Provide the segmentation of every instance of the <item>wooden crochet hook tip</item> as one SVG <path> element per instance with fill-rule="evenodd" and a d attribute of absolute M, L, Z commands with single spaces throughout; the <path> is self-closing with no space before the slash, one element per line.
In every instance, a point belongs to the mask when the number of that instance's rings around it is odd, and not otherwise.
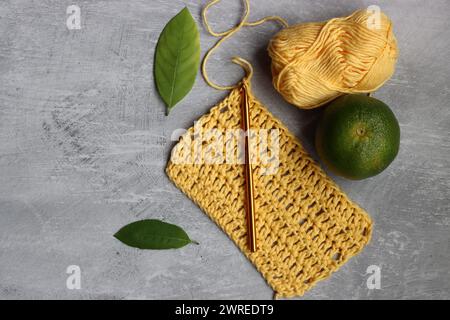
<path fill-rule="evenodd" d="M 253 172 L 251 163 L 249 137 L 250 133 L 251 124 L 249 112 L 249 108 L 250 106 L 245 84 L 244 84 L 241 91 L 242 99 L 242 103 L 241 107 L 242 111 L 242 128 L 245 134 L 244 142 L 245 150 L 245 175 L 246 197 L 246 209 L 247 231 L 247 235 L 248 245 L 251 252 L 256 252 L 257 248 L 256 236 L 255 217 L 254 192 L 253 176 Z"/>

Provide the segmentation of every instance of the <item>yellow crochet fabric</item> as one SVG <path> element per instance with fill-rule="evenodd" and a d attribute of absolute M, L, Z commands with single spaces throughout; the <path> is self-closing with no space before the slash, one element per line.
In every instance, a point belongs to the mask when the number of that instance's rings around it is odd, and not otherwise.
<path fill-rule="evenodd" d="M 248 249 L 246 235 L 245 193 L 244 166 L 240 164 L 205 164 L 200 161 L 190 164 L 174 164 L 173 159 L 189 154 L 193 146 L 189 143 L 192 137 L 213 128 L 223 131 L 240 128 L 241 110 L 240 86 L 232 90 L 228 97 L 212 109 L 198 121 L 196 126 L 189 129 L 174 148 L 166 172 L 175 185 L 203 209 L 207 215 L 221 227 L 256 267 L 274 290 L 277 297 L 288 297 L 302 295 L 318 281 L 327 277 L 351 257 L 360 252 L 370 239 L 371 231 L 371 221 L 368 215 L 348 198 L 326 175 L 305 151 L 298 140 L 249 92 L 252 129 L 278 129 L 280 134 L 279 143 L 279 168 L 271 175 L 262 175 L 263 165 L 254 165 L 254 180 L 256 225 L 258 244 L 258 250 L 252 254 Z M 205 146 L 212 142 L 207 140 Z"/>

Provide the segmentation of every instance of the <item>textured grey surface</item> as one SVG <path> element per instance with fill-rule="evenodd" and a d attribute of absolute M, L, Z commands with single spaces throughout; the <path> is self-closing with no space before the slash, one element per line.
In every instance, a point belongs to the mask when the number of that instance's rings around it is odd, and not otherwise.
<path fill-rule="evenodd" d="M 263 279 L 227 237 L 193 203 L 171 184 L 163 171 L 171 148 L 170 133 L 177 128 L 186 128 L 226 94 L 207 87 L 200 75 L 192 92 L 168 117 L 164 117 L 164 106 L 155 91 L 152 73 L 153 54 L 158 35 L 167 21 L 187 3 L 201 28 L 202 54 L 216 40 L 206 34 L 200 23 L 200 11 L 205 2 L 164 0 L 70 0 L 0 0 L 0 298 L 153 299 L 209 298 L 270 299 L 273 293 Z M 330 278 L 321 282 L 305 295 L 304 299 L 450 298 L 449 203 L 449 100 L 450 2 L 446 0 L 424 1 L 335 1 L 253 0 L 251 19 L 271 14 L 281 15 L 291 23 L 321 20 L 350 13 L 355 9 L 378 3 L 393 19 L 401 53 L 395 76 L 374 95 L 391 105 L 401 124 L 402 136 L 400 155 L 387 170 L 377 177 L 359 182 L 334 179 L 350 196 L 370 213 L 375 223 L 373 237 L 369 246 Z M 306 148 L 316 157 L 311 143 L 313 123 L 321 111 L 301 111 L 285 103 L 271 86 L 266 44 L 278 28 L 270 24 L 241 32 L 213 57 L 210 64 L 211 76 L 224 83 L 231 83 L 241 76 L 239 68 L 229 63 L 230 56 L 241 55 L 250 59 L 255 67 L 254 90 L 259 99 L 303 141 Z M 163 219 L 180 225 L 202 245 L 169 251 L 139 251 L 124 246 L 111 236 L 118 228 L 131 221 L 150 217 Z M 223 29 L 235 24 L 243 8 L 238 0 L 224 0 L 220 9 L 210 12 L 216 28 Z M 81 6 L 82 29 L 70 31 L 66 28 L 66 7 L 72 4 Z M 67 290 L 66 285 L 66 267 L 79 264 L 82 272 L 82 290 Z M 381 266 L 381 290 L 369 290 L 366 285 L 368 265 Z"/>

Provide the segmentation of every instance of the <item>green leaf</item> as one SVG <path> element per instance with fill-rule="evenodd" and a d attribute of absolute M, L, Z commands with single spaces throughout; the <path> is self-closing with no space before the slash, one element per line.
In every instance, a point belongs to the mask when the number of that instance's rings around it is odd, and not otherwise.
<path fill-rule="evenodd" d="M 166 105 L 168 114 L 173 107 L 186 96 L 193 87 L 199 67 L 200 57 L 200 38 L 197 26 L 187 7 L 184 9 L 168 22 L 161 34 L 157 45 L 155 57 L 155 80 L 159 93 Z"/>
<path fill-rule="evenodd" d="M 128 246 L 144 249 L 163 249 L 180 248 L 190 243 L 199 244 L 196 242 L 191 240 L 184 230 L 175 225 L 163 222 L 159 220 L 151 219 L 147 220 L 143 220 L 131 223 L 120 229 L 114 236 L 116 238 Z"/>

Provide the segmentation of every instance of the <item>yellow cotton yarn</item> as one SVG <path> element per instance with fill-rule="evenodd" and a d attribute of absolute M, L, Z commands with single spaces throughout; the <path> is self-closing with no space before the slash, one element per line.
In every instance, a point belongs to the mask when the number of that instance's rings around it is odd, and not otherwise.
<path fill-rule="evenodd" d="M 326 22 L 298 24 L 285 28 L 272 38 L 268 47 L 269 54 L 272 59 L 272 67 L 273 83 L 277 91 L 290 103 L 302 109 L 311 109 L 322 105 L 346 93 L 362 93 L 373 92 L 383 85 L 393 74 L 398 55 L 397 43 L 392 28 L 392 24 L 389 18 L 381 12 L 377 21 L 374 13 L 367 10 L 359 10 L 347 17 L 332 19 Z"/>

